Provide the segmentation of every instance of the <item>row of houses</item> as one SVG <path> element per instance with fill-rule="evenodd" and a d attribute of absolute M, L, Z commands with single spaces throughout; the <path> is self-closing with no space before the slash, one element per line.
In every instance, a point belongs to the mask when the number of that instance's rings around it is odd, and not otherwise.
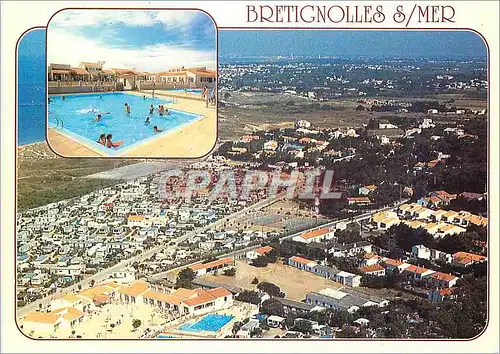
<path fill-rule="evenodd" d="M 371 307 L 373 306 L 381 308 L 386 307 L 389 303 L 389 301 L 385 299 L 365 294 L 351 289 L 343 288 L 337 290 L 329 288 L 326 288 L 318 292 L 311 292 L 306 295 L 305 302 L 310 305 L 353 313 L 364 307 Z"/>
<path fill-rule="evenodd" d="M 361 282 L 361 276 L 347 272 L 338 270 L 336 267 L 331 267 L 319 264 L 315 261 L 303 257 L 297 256 L 293 256 L 288 259 L 288 265 L 298 269 L 303 270 L 334 281 L 351 287 L 356 287 L 360 286 Z"/>
<path fill-rule="evenodd" d="M 97 62 L 81 62 L 79 67 L 73 67 L 68 64 L 61 64 L 51 63 L 48 67 L 48 78 L 49 82 L 60 81 L 82 81 L 87 82 L 91 81 L 110 82 L 120 82 L 125 83 L 126 80 L 133 81 L 143 81 L 153 83 L 164 83 L 179 84 L 181 87 L 187 85 L 196 87 L 211 86 L 215 84 L 216 80 L 216 71 L 205 68 L 207 67 L 187 68 L 183 67 L 155 73 L 133 69 L 121 68 L 104 68 L 105 61 L 99 61 Z"/>
<path fill-rule="evenodd" d="M 108 282 L 83 290 L 76 294 L 64 294 L 51 301 L 49 312 L 33 311 L 20 319 L 25 332 L 41 336 L 54 334 L 60 327 L 73 327 L 84 321 L 85 316 L 102 305 L 120 301 L 125 303 L 142 304 L 173 311 L 183 315 L 190 315 L 197 316 L 210 312 L 228 308 L 233 305 L 233 294 L 224 288 L 205 289 L 188 289 L 180 288 L 176 290 L 157 286 L 137 279 L 129 284 L 119 284 L 115 282 Z"/>
<path fill-rule="evenodd" d="M 483 227 L 487 227 L 488 221 L 487 217 L 478 216 L 466 211 L 459 212 L 451 210 L 446 211 L 441 209 L 434 210 L 426 207 L 418 203 L 402 204 L 394 211 L 384 211 L 373 214 L 371 218 L 371 224 L 379 230 L 386 230 L 396 225 L 403 224 L 415 229 L 422 228 L 432 235 L 436 238 L 465 232 L 469 226 L 473 225 Z"/>
<path fill-rule="evenodd" d="M 365 274 L 377 276 L 385 276 L 386 271 L 395 271 L 395 270 L 413 280 L 425 280 L 430 288 L 450 288 L 455 285 L 459 278 L 455 275 L 449 274 L 418 266 L 398 260 L 385 257 L 381 257 L 372 253 L 364 254 L 360 270 Z M 452 258 L 451 265 L 456 267 L 463 268 L 486 261 L 486 257 L 479 255 L 466 252 L 457 252 L 451 256 Z M 413 246 L 413 250 L 419 258 L 427 259 L 431 252 L 427 253 L 423 245 Z"/>

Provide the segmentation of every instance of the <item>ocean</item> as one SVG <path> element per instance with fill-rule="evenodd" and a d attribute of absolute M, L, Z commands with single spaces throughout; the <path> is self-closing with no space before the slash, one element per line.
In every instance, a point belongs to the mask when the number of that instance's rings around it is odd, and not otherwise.
<path fill-rule="evenodd" d="M 34 29 L 23 36 L 19 43 L 18 50 L 18 78 L 17 93 L 18 103 L 17 107 L 18 137 L 18 145 L 23 145 L 37 142 L 44 141 L 46 137 L 46 122 L 45 105 L 46 89 L 45 85 L 46 75 L 45 42 L 45 29 Z"/>

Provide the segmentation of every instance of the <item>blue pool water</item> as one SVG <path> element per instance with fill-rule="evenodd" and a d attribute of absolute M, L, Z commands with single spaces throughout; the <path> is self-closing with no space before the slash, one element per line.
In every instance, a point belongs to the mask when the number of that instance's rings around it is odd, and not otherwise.
<path fill-rule="evenodd" d="M 108 154 L 115 155 L 124 151 L 139 143 L 167 132 L 198 119 L 199 115 L 175 110 L 171 110 L 169 115 L 160 116 L 157 111 L 150 115 L 149 110 L 151 104 L 157 109 L 159 104 L 169 104 L 172 100 L 147 97 L 143 100 L 143 97 L 120 92 L 114 93 L 71 95 L 67 95 L 64 101 L 61 95 L 51 96 L 51 102 L 48 106 L 49 112 L 49 125 L 69 135 L 75 140 L 82 142 Z M 112 134 L 114 142 L 123 141 L 122 146 L 115 148 L 108 148 L 101 145 L 96 142 L 101 134 Z M 131 109 L 131 113 L 127 115 L 124 103 L 128 103 Z M 164 132 L 155 134 L 152 127 L 156 126 Z M 100 113 L 102 117 L 100 122 L 95 122 L 95 117 Z M 56 117 L 63 121 L 63 129 L 59 126 Z M 150 123 L 145 125 L 145 118 L 150 116 Z"/>
<path fill-rule="evenodd" d="M 178 329 L 182 331 L 187 331 L 196 332 L 207 331 L 216 332 L 220 330 L 224 326 L 231 321 L 234 317 L 229 315 L 210 314 L 206 315 L 198 321 L 194 323 L 188 323 L 181 325 Z"/>
<path fill-rule="evenodd" d="M 187 89 L 178 88 L 174 89 L 168 89 L 165 91 L 176 92 L 185 93 L 183 92 L 189 93 L 200 94 L 201 96 L 202 90 L 200 89 Z"/>
<path fill-rule="evenodd" d="M 162 339 L 177 338 L 176 337 L 169 335 L 160 334 L 155 338 Z"/>
<path fill-rule="evenodd" d="M 26 33 L 19 42 L 17 61 L 18 69 L 17 84 L 17 124 L 18 144 L 21 145 L 45 140 L 46 127 L 45 106 L 45 97 L 46 93 L 45 82 L 46 75 L 45 54 L 45 29 L 35 29 Z"/>

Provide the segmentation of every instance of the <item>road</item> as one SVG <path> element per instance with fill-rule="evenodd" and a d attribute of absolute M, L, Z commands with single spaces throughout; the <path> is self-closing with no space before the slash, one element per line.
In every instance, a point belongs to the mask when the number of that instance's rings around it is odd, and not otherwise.
<path fill-rule="evenodd" d="M 46 306 L 54 296 L 64 293 L 70 293 L 74 291 L 78 291 L 80 284 L 83 289 L 89 286 L 93 279 L 96 284 L 110 278 L 113 272 L 121 270 L 130 265 L 136 262 L 141 262 L 151 257 L 155 254 L 176 247 L 166 245 L 156 246 L 138 255 L 124 260 L 111 267 L 107 268 L 96 274 L 92 275 L 73 285 L 65 288 L 61 288 L 60 291 L 35 301 L 17 309 L 17 316 L 21 317 L 25 315 L 29 312 L 34 311 L 39 309 L 39 305 Z M 184 235 L 179 237 L 172 241 L 176 243 L 182 242 L 197 235 L 207 230 L 218 226 L 223 223 L 242 216 L 273 204 L 284 196 L 284 192 L 275 197 L 262 200 L 250 206 L 205 226 L 188 232 Z"/>

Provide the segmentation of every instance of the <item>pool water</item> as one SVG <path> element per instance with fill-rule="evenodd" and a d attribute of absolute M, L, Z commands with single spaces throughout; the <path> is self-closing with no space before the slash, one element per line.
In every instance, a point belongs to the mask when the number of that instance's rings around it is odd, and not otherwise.
<path fill-rule="evenodd" d="M 50 96 L 51 102 L 48 106 L 49 113 L 48 118 L 49 126 L 66 133 L 75 140 L 91 146 L 110 155 L 121 153 L 142 142 L 180 127 L 199 118 L 199 115 L 175 110 L 169 110 L 170 114 L 161 116 L 155 111 L 151 116 L 148 111 L 152 103 L 156 110 L 159 104 L 171 104 L 172 100 L 138 96 L 119 92 L 115 93 L 68 95 L 63 100 L 61 95 L 55 96 Z M 96 142 L 101 134 L 112 134 L 112 142 L 124 141 L 122 145 L 116 148 L 108 148 Z M 129 103 L 131 113 L 127 115 L 124 103 Z M 152 131 L 155 125 L 163 131 L 157 134 Z M 101 121 L 95 123 L 95 119 L 99 112 L 102 116 Z M 145 125 L 145 120 L 149 115 L 150 123 Z M 63 122 L 63 128 L 58 123 L 58 119 Z"/>
<path fill-rule="evenodd" d="M 177 328 L 182 331 L 200 332 L 205 331 L 217 332 L 234 318 L 234 316 L 227 315 L 213 314 L 206 315 L 198 321 L 194 323 L 186 323 Z"/>
<path fill-rule="evenodd" d="M 161 335 L 159 335 L 155 338 L 161 339 L 165 339 L 176 338 L 176 337 L 169 335 L 159 334 Z"/>
<path fill-rule="evenodd" d="M 167 89 L 166 91 L 172 92 L 176 92 L 185 93 L 183 92 L 189 93 L 200 94 L 201 96 L 202 90 L 200 89 L 187 89 L 177 88 L 175 89 Z"/>

